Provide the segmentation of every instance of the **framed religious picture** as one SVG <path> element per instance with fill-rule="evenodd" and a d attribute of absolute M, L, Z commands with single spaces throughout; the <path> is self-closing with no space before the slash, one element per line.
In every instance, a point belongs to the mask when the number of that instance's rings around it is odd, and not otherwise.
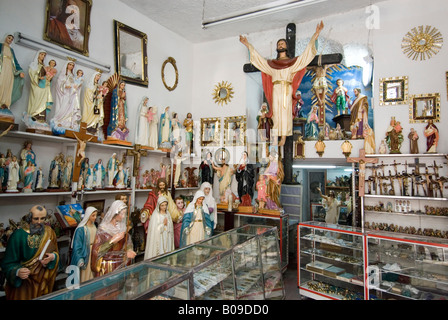
<path fill-rule="evenodd" d="M 407 104 L 409 99 L 408 92 L 408 76 L 404 76 L 400 77 L 384 78 L 380 79 L 380 87 L 379 91 L 380 97 L 380 105 L 384 106 L 388 105 Z"/>
<path fill-rule="evenodd" d="M 148 38 L 146 34 L 128 26 L 118 21 L 114 20 L 115 38 L 115 65 L 116 71 L 125 82 L 145 87 L 148 87 L 148 67 L 147 48 Z"/>
<path fill-rule="evenodd" d="M 434 94 L 427 94 L 415 95 L 411 96 L 409 112 L 410 119 L 410 123 L 423 123 L 431 120 L 434 122 L 440 122 L 440 96 L 439 92 Z"/>
<path fill-rule="evenodd" d="M 246 142 L 246 116 L 236 116 L 232 117 L 226 117 L 224 120 L 224 144 L 227 146 L 245 146 Z"/>
<path fill-rule="evenodd" d="M 201 118 L 201 146 L 219 146 L 220 144 L 221 122 L 221 118 L 217 117 L 215 118 Z"/>
<path fill-rule="evenodd" d="M 47 0 L 45 25 L 43 39 L 50 42 L 54 43 L 67 49 L 73 51 L 83 54 L 85 56 L 89 56 L 89 52 L 88 45 L 91 28 L 90 23 L 90 17 L 92 4 L 92 0 Z"/>
<path fill-rule="evenodd" d="M 85 211 L 87 207 L 95 207 L 98 211 L 98 215 L 99 215 L 104 212 L 105 202 L 105 200 L 104 199 L 100 200 L 84 201 L 83 207 L 84 211 Z"/>

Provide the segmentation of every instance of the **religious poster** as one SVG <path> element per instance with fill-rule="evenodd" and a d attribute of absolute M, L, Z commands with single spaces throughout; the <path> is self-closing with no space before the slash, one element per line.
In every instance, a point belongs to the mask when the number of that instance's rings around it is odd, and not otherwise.
<path fill-rule="evenodd" d="M 70 228 L 75 228 L 81 222 L 84 212 L 80 204 L 70 204 L 68 205 L 61 205 L 56 207 L 55 215 L 58 221 L 63 229 Z"/>
<path fill-rule="evenodd" d="M 347 91 L 347 97 L 346 102 L 347 114 L 350 114 L 350 105 L 355 101 L 356 97 L 354 91 L 356 89 L 361 89 L 361 94 L 367 96 L 369 105 L 368 118 L 369 127 L 373 128 L 372 90 L 371 84 L 365 87 L 362 80 L 363 74 L 363 69 L 357 66 L 347 67 L 341 64 L 327 68 L 326 77 L 326 82 L 328 87 L 326 92 L 325 103 L 325 111 L 320 109 L 317 111 L 319 120 L 319 126 L 323 126 L 322 122 L 327 123 L 331 128 L 335 128 L 337 124 L 333 120 L 338 114 L 337 105 L 332 101 L 332 97 L 337 86 L 337 80 L 342 80 L 341 84 Z M 317 106 L 317 98 L 313 90 L 315 74 L 314 70 L 308 70 L 305 74 L 298 90 L 301 95 L 301 108 L 299 105 L 298 118 L 307 118 L 312 111 L 314 106 Z"/>

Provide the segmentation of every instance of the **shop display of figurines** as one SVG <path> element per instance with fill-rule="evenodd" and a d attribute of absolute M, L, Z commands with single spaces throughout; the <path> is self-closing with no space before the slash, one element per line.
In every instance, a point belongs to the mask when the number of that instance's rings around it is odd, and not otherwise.
<path fill-rule="evenodd" d="M 446 176 L 440 176 L 439 169 L 444 168 L 442 164 L 438 163 L 434 160 L 432 165 L 420 163 L 418 158 L 412 163 L 405 162 L 403 163 L 398 163 L 394 160 L 392 164 L 384 164 L 383 160 L 380 164 L 366 166 L 366 169 L 370 169 L 371 174 L 366 181 L 368 194 L 406 196 L 444 198 L 443 192 L 448 179 Z M 384 168 L 388 166 L 393 167 L 393 171 L 389 169 L 387 175 Z M 404 170 L 400 172 L 397 167 L 404 166 Z M 408 167 L 413 168 L 412 172 L 408 172 Z M 419 169 L 424 166 L 426 170 Z"/>
<path fill-rule="evenodd" d="M 89 158 L 84 158 L 81 164 L 80 173 L 78 180 L 78 190 L 82 189 L 91 191 L 92 190 L 100 190 L 104 188 L 105 179 L 106 175 L 106 168 L 104 167 L 102 159 L 98 159 L 96 163 L 90 163 Z"/>
<path fill-rule="evenodd" d="M 157 182 L 159 178 L 164 178 L 167 182 L 171 181 L 171 165 L 163 163 L 160 163 L 160 170 L 157 170 L 154 168 L 147 170 L 142 174 L 142 181 L 139 180 L 137 184 L 137 188 L 144 189 L 151 189 L 156 187 L 157 186 Z"/>
<path fill-rule="evenodd" d="M 37 166 L 36 159 L 36 155 L 33 150 L 31 141 L 24 141 L 23 148 L 18 155 L 14 155 L 10 149 L 7 150 L 6 154 L 0 152 L 0 192 L 16 193 L 21 192 L 43 191 L 42 182 L 43 184 L 43 177 L 42 168 Z"/>
<path fill-rule="evenodd" d="M 401 233 L 414 235 L 434 237 L 448 239 L 448 231 L 443 231 L 438 229 L 428 228 L 416 228 L 412 226 L 407 226 L 405 227 L 394 224 L 385 223 L 377 222 L 365 222 L 364 226 L 366 229 L 380 231 L 396 232 Z"/>

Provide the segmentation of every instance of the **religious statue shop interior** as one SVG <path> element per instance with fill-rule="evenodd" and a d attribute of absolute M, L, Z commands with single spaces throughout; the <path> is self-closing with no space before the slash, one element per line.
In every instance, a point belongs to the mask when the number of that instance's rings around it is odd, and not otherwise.
<path fill-rule="evenodd" d="M 204 181 L 210 183 L 217 206 L 214 236 L 249 224 L 277 228 L 280 272 L 294 268 L 294 288 L 300 296 L 315 299 L 444 299 L 448 298 L 448 190 L 446 109 L 448 102 L 447 34 L 446 0 L 402 0 L 328 1 L 293 1 L 276 13 L 263 13 L 272 1 L 255 1 L 255 8 L 246 8 L 243 0 L 225 7 L 223 1 L 198 1 L 189 12 L 161 1 L 95 0 L 7 0 L 0 5 L 1 54 L 0 83 L 0 261 L 5 253 L 10 234 L 20 226 L 22 217 L 36 204 L 45 206 L 58 239 L 60 262 L 54 291 L 64 288 L 71 253 L 70 244 L 74 230 L 89 205 L 104 214 L 119 195 L 127 195 L 136 262 L 144 261 L 147 220 L 152 212 L 145 211 L 149 192 L 156 188 L 159 177 L 165 178 L 172 198 L 181 197 L 187 207 Z M 270 81 L 257 59 L 276 59 L 278 40 L 284 38 L 291 58 L 302 55 L 309 59 L 282 89 L 288 92 L 279 98 L 277 81 Z M 54 25 L 59 9 L 69 2 L 77 8 L 66 38 L 58 34 Z M 275 100 L 287 96 L 291 101 L 285 121 L 276 114 Z M 73 210 L 81 215 L 73 225 L 65 217 Z M 11 47 L 12 57 L 3 58 L 5 47 Z M 288 125 L 291 129 L 283 141 L 281 130 Z M 13 59 L 16 70 L 7 69 L 8 59 Z M 0 282 L 0 298 L 5 295 Z"/>

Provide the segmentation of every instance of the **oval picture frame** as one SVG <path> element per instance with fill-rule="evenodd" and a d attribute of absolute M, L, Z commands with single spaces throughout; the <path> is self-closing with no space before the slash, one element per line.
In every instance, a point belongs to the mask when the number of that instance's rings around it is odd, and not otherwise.
<path fill-rule="evenodd" d="M 179 79 L 178 70 L 176 65 L 176 61 L 173 57 L 169 57 L 162 65 L 161 72 L 162 80 L 165 87 L 170 91 L 172 91 L 177 87 L 178 83 L 178 77 Z M 165 74 L 165 68 L 168 63 L 169 63 L 173 66 L 175 73 L 175 81 L 173 85 L 171 86 L 170 86 L 166 83 Z"/>

